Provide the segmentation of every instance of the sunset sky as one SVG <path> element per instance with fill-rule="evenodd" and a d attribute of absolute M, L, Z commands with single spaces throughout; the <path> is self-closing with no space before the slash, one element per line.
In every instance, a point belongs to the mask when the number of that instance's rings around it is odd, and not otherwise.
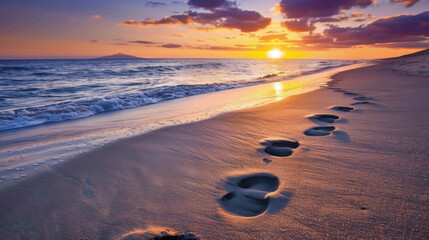
<path fill-rule="evenodd" d="M 284 58 L 310 58 L 355 59 L 390 57 L 412 52 L 429 47 L 429 0 L 255 0 L 191 0 L 187 1 L 169 0 L 164 1 L 154 0 L 0 0 L 0 58 L 83 58 L 114 54 L 119 52 L 146 58 L 265 58 L 268 50 L 278 48 L 285 52 Z"/>

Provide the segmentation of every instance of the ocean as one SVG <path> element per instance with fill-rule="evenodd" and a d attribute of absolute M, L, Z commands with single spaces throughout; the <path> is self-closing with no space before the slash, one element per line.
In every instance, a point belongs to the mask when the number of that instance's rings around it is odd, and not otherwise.
<path fill-rule="evenodd" d="M 291 78 L 331 68 L 353 63 L 355 61 L 333 60 L 279 60 L 257 59 L 136 59 L 132 60 L 22 60 L 0 61 L 0 131 L 31 126 L 51 122 L 57 122 L 89 117 L 100 113 L 134 108 L 164 101 L 217 91 L 248 86 L 273 81 L 272 77 L 277 75 L 286 78 Z"/>

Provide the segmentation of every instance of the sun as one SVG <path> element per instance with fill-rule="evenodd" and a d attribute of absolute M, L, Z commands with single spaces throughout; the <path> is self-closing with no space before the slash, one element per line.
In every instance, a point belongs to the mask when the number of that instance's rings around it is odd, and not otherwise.
<path fill-rule="evenodd" d="M 265 54 L 270 58 L 275 59 L 279 59 L 283 57 L 285 53 L 282 51 L 278 49 L 272 49 Z"/>

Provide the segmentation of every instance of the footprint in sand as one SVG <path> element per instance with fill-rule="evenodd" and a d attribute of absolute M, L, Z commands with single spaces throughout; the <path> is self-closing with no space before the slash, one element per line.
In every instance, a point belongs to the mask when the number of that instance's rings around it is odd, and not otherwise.
<path fill-rule="evenodd" d="M 221 198 L 220 201 L 221 208 L 225 211 L 231 214 L 244 217 L 255 217 L 265 212 L 269 208 L 270 199 L 269 194 L 276 191 L 278 188 L 280 183 L 278 178 L 274 175 L 263 173 L 247 176 L 242 178 L 234 184 L 236 190 L 228 193 Z"/>
<path fill-rule="evenodd" d="M 319 126 L 317 127 L 313 127 L 305 131 L 304 134 L 308 136 L 323 136 L 330 135 L 333 130 L 334 132 L 335 128 L 334 126 Z"/>
<path fill-rule="evenodd" d="M 342 92 L 342 93 L 347 91 L 337 87 L 329 87 L 329 86 L 325 88 L 330 89 L 336 92 Z"/>
<path fill-rule="evenodd" d="M 330 114 L 313 114 L 315 115 L 310 115 L 308 118 L 312 120 L 316 120 L 320 122 L 330 123 L 334 123 L 335 121 L 339 119 L 339 116 L 334 115 Z"/>
<path fill-rule="evenodd" d="M 340 89 L 335 89 L 334 91 L 343 93 L 347 91 L 346 90 Z"/>
<path fill-rule="evenodd" d="M 351 107 L 341 106 L 334 106 L 330 107 L 330 109 L 338 111 L 346 112 L 350 112 L 354 110 L 355 109 Z"/>
<path fill-rule="evenodd" d="M 357 97 L 353 98 L 355 100 L 360 101 L 364 101 L 375 100 L 373 98 L 362 96 Z"/>
<path fill-rule="evenodd" d="M 293 151 L 293 149 L 295 149 L 299 147 L 299 142 L 297 141 L 283 140 L 266 140 L 260 143 L 260 144 L 267 147 L 263 150 L 269 154 L 275 156 L 283 157 L 292 155 Z"/>
<path fill-rule="evenodd" d="M 362 105 L 373 104 L 371 102 L 367 101 L 358 101 L 360 102 L 355 102 L 350 105 Z"/>
<path fill-rule="evenodd" d="M 345 91 L 347 92 L 343 92 L 343 94 L 353 96 L 357 96 L 360 94 L 351 92 Z"/>
<path fill-rule="evenodd" d="M 123 235 L 120 239 L 121 240 L 135 240 L 140 239 L 161 240 L 200 240 L 201 238 L 192 233 L 181 233 L 168 228 L 163 229 L 162 227 L 152 226 L 151 226 L 147 229 L 137 229 Z"/>

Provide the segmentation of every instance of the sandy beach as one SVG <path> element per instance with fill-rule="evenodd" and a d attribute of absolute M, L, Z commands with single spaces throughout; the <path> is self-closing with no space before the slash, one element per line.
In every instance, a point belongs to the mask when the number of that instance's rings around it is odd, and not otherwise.
<path fill-rule="evenodd" d="M 429 235 L 428 149 L 429 141 L 429 106 L 428 95 L 429 83 L 427 73 L 412 71 L 404 72 L 405 65 L 416 66 L 402 59 L 336 74 L 327 86 L 311 92 L 289 97 L 277 102 L 253 108 L 222 114 L 204 121 L 164 128 L 145 134 L 111 143 L 58 165 L 51 171 L 45 172 L 11 187 L 0 191 L 0 239 L 147 239 L 158 235 L 163 231 L 170 233 L 189 233 L 188 238 L 197 237 L 203 239 L 427 239 Z M 416 59 L 421 65 L 427 64 L 426 56 Z"/>

